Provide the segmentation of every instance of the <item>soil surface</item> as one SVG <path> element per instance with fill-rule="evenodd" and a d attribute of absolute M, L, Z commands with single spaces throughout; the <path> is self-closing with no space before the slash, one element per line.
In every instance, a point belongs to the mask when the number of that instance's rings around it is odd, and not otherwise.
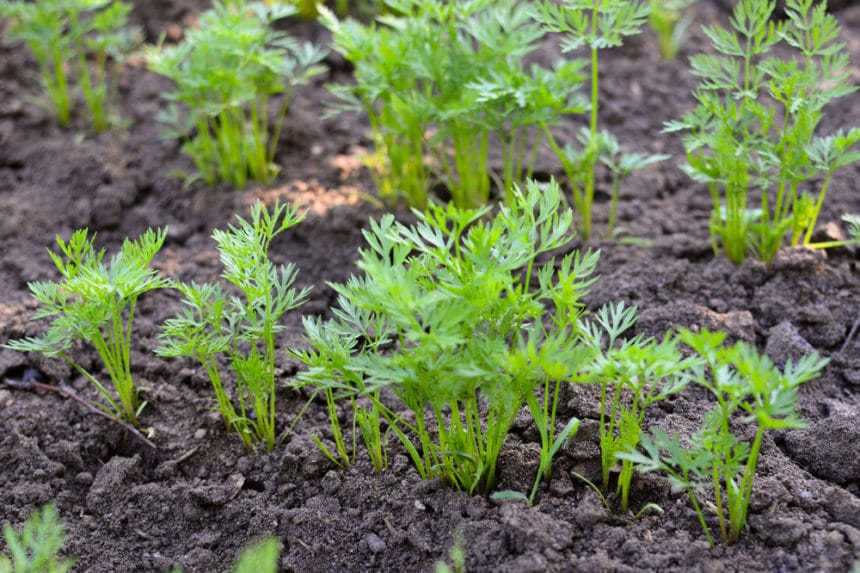
<path fill-rule="evenodd" d="M 784 251 L 771 266 L 749 261 L 737 267 L 711 253 L 707 225 L 711 199 L 705 189 L 688 181 L 672 160 L 635 175 L 623 191 L 618 216 L 632 242 L 596 240 L 585 246 L 601 249 L 600 279 L 586 301 L 592 309 L 610 301 L 625 301 L 641 308 L 637 331 L 658 335 L 677 326 L 708 326 L 753 343 L 778 362 L 815 350 L 831 359 L 823 377 L 802 387 L 800 407 L 809 428 L 765 438 L 746 531 L 737 545 L 709 548 L 686 497 L 672 493 L 663 477 L 645 476 L 636 480 L 632 508 L 657 502 L 666 512 L 637 518 L 604 508 L 596 495 L 570 472 L 599 479 L 596 394 L 593 388 L 570 388 L 565 395 L 560 419 L 576 416 L 583 420 L 578 436 L 556 457 L 554 481 L 542 489 L 535 508 L 452 491 L 438 481 L 421 481 L 399 444 L 391 443 L 390 471 L 377 476 L 363 455 L 349 471 L 336 468 L 316 449 L 311 436 L 330 436 L 324 403 L 314 402 L 284 445 L 269 453 L 247 452 L 211 411 L 213 398 L 208 380 L 191 362 L 163 360 L 152 355 L 160 323 L 180 307 L 175 293 L 161 290 L 142 299 L 135 325 L 134 375 L 149 402 L 141 423 L 152 430 L 153 450 L 112 423 L 58 394 L 0 388 L 0 522 L 20 523 L 39 506 L 54 501 L 67 525 L 67 554 L 76 557 L 76 572 L 162 572 L 177 564 L 190 571 L 224 571 L 248 542 L 270 533 L 281 539 L 283 571 L 429 571 L 448 554 L 456 534 L 464 537 L 469 571 L 849 571 L 860 560 L 860 425 L 860 282 L 858 250 Z M 344 281 L 353 271 L 363 225 L 383 212 L 361 198 L 374 190 L 356 154 L 370 145 L 365 120 L 347 116 L 321 121 L 321 102 L 329 99 L 323 83 L 348 80 L 348 66 L 332 55 L 332 73 L 297 94 L 276 156 L 283 169 L 274 185 L 241 191 L 185 185 L 174 173 L 193 169 L 175 141 L 162 140 L 153 117 L 169 84 L 134 60 L 123 69 L 119 86 L 123 127 L 98 136 L 85 135 L 82 122 L 61 130 L 34 100 L 39 88 L 34 62 L 24 46 L 0 46 L 0 342 L 39 332 L 26 282 L 56 278 L 45 248 L 82 226 L 98 232 L 98 243 L 111 251 L 151 226 L 169 226 L 169 238 L 156 266 L 176 279 L 215 280 L 221 271 L 210 234 L 258 199 L 300 202 L 309 211 L 308 220 L 275 244 L 274 259 L 300 266 L 300 286 L 315 285 L 306 314 L 325 314 L 334 299 L 326 281 Z M 684 155 L 678 138 L 658 135 L 662 124 L 693 107 L 687 57 L 707 44 L 696 31 L 678 62 L 663 62 L 648 31 L 601 60 L 601 120 L 630 151 Z M 538 437 L 523 415 L 502 450 L 497 488 L 526 490 L 536 470 Z M 0 349 L 0 380 L 40 379 L 49 384 L 67 384 L 86 400 L 97 400 L 96 391 L 60 363 Z M 134 16 L 151 42 L 163 33 L 174 39 L 206 4 L 200 0 L 137 1 Z M 709 405 L 701 392 L 690 390 L 652 410 L 648 422 L 689 434 Z M 822 230 L 837 223 L 844 212 L 860 213 L 860 164 L 835 176 L 821 220 Z M 853 60 L 860 64 L 860 5 L 846 6 L 837 13 Z M 858 124 L 860 99 L 855 93 L 828 111 L 824 131 Z M 284 389 L 278 395 L 281 428 L 290 424 L 309 396 Z M 724 1 L 700 2 L 697 22 L 726 21 Z M 299 312 L 287 318 L 283 346 L 303 344 Z M 325 42 L 326 32 L 310 23 L 289 24 L 299 36 Z M 562 174 L 550 155 L 542 153 L 537 167 L 541 176 Z M 283 356 L 278 374 L 285 383 L 299 366 Z M 548 63 L 560 55 L 551 41 L 536 57 Z M 598 194 L 597 219 L 605 222 L 609 195 Z M 584 118 L 576 117 L 558 131 L 570 138 Z M 95 369 L 93 352 L 82 346 L 78 358 Z M 850 72 L 860 82 L 857 63 Z"/>

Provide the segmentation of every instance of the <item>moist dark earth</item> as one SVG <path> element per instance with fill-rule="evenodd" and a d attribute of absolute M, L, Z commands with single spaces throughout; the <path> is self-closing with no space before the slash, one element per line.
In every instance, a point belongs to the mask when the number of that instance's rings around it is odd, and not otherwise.
<path fill-rule="evenodd" d="M 438 480 L 421 481 L 399 444 L 390 441 L 390 470 L 377 476 L 361 452 L 350 470 L 337 468 L 316 449 L 311 436 L 331 437 L 324 403 L 314 400 L 285 443 L 270 453 L 248 451 L 220 424 L 207 378 L 190 362 L 155 358 L 159 325 L 180 307 L 176 294 L 161 290 L 142 299 L 135 323 L 133 373 L 149 404 L 141 417 L 156 448 L 148 447 L 116 425 L 56 393 L 23 391 L 0 384 L 0 521 L 17 525 L 44 503 L 55 502 L 68 528 L 65 554 L 76 558 L 76 572 L 162 572 L 177 564 L 189 571 L 226 571 L 245 544 L 270 534 L 282 541 L 282 571 L 430 571 L 462 535 L 470 571 L 850 571 L 860 560 L 860 457 L 857 450 L 860 407 L 860 280 L 857 249 L 783 251 L 771 266 L 752 261 L 736 266 L 712 254 L 707 229 L 710 195 L 676 169 L 683 150 L 677 137 L 659 134 L 662 124 L 690 109 L 695 81 L 684 62 L 707 43 L 697 29 L 676 63 L 660 61 L 654 38 L 647 31 L 601 59 L 601 121 L 630 151 L 671 153 L 677 158 L 634 175 L 622 192 L 619 219 L 632 241 L 595 240 L 575 246 L 601 249 L 600 279 L 586 300 L 590 309 L 615 300 L 637 305 L 642 315 L 634 331 L 660 336 L 676 326 L 722 328 L 735 340 L 748 340 L 779 363 L 815 350 L 831 359 L 822 377 L 801 388 L 800 409 L 809 429 L 766 436 L 753 493 L 748 526 L 737 545 L 709 547 L 685 495 L 673 494 L 664 478 L 651 474 L 634 480 L 633 509 L 656 502 L 665 512 L 635 519 L 603 504 L 572 472 L 600 479 L 595 388 L 567 388 L 558 418 L 581 417 L 580 433 L 556 458 L 552 483 L 543 487 L 533 508 L 451 490 Z M 119 84 L 121 127 L 97 136 L 87 135 L 82 122 L 61 130 L 34 100 L 39 88 L 34 61 L 23 46 L 0 46 L 0 341 L 39 333 L 26 282 L 56 278 L 45 248 L 77 228 L 88 227 L 109 251 L 149 227 L 169 226 L 169 237 L 155 265 L 166 274 L 181 280 L 217 280 L 220 270 L 210 231 L 247 212 L 254 200 L 299 202 L 309 218 L 274 244 L 273 259 L 300 266 L 299 286 L 314 285 L 311 300 L 301 312 L 326 315 L 334 297 L 326 281 L 343 281 L 353 272 L 363 225 L 384 212 L 363 198 L 373 195 L 372 182 L 357 156 L 370 146 L 367 123 L 357 116 L 320 120 L 327 81 L 349 81 L 349 67 L 336 55 L 329 58 L 331 73 L 296 94 L 276 156 L 283 169 L 274 185 L 237 190 L 186 185 L 175 174 L 193 169 L 175 141 L 161 140 L 154 117 L 168 82 L 147 72 L 140 58 L 123 67 Z M 523 414 L 499 457 L 498 489 L 527 490 L 536 471 L 539 437 Z M 50 384 L 67 384 L 86 400 L 98 400 L 95 390 L 57 361 L 1 350 L 0 381 L 37 377 Z M 172 39 L 206 7 L 202 1 L 135 2 L 134 18 L 151 42 L 164 32 Z M 820 223 L 823 239 L 844 213 L 860 213 L 860 165 L 845 168 L 834 178 Z M 647 422 L 689 435 L 709 405 L 702 392 L 690 390 L 652 410 Z M 852 59 L 860 64 L 860 6 L 842 2 L 837 12 Z M 855 93 L 828 109 L 823 131 L 859 124 L 860 98 Z M 281 429 L 290 425 L 311 394 L 283 388 L 277 395 Z M 696 23 L 725 22 L 728 14 L 724 1 L 699 2 Z M 287 317 L 282 346 L 302 345 L 300 312 Z M 288 28 L 300 37 L 325 43 L 328 34 L 313 23 L 290 23 Z M 563 175 L 551 156 L 540 153 L 539 176 Z M 277 377 L 286 384 L 299 367 L 282 354 Z M 547 64 L 561 55 L 550 40 L 534 57 Z M 561 138 L 571 138 L 584 118 L 572 117 L 558 130 Z M 607 219 L 608 194 L 600 192 L 595 213 L 599 222 Z M 83 345 L 76 357 L 99 373 L 94 354 Z M 856 62 L 851 77 L 860 81 Z"/>

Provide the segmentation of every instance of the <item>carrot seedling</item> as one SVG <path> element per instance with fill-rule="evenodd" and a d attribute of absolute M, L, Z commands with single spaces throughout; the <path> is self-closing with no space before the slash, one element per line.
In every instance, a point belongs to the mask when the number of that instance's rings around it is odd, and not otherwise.
<path fill-rule="evenodd" d="M 272 26 L 276 21 L 294 14 L 297 9 L 288 5 L 267 5 L 256 2 L 219 2 L 201 15 L 199 28 L 188 30 L 182 43 L 168 48 L 158 47 L 147 51 L 148 66 L 151 70 L 172 80 L 177 88 L 163 96 L 171 103 L 157 118 L 168 127 L 167 136 L 183 139 L 183 152 L 191 156 L 202 179 L 209 185 L 222 181 L 243 189 L 249 177 L 264 184 L 269 183 L 279 171 L 274 159 L 278 142 L 294 89 L 325 69 L 319 65 L 326 52 L 308 43 L 300 44 Z M 273 96 L 279 96 L 273 131 L 269 129 L 270 104 Z"/>
<path fill-rule="evenodd" d="M 61 125 L 67 125 L 71 119 L 74 105 L 71 89 L 76 86 L 83 94 L 93 128 L 98 132 L 107 129 L 114 119 L 111 115 L 110 102 L 113 81 L 109 68 L 110 61 L 118 62 L 138 44 L 139 33 L 137 29 L 127 26 L 127 18 L 132 6 L 124 2 L 109 0 L 42 0 L 35 2 L 16 0 L 0 0 L 0 17 L 8 18 L 10 23 L 8 40 L 24 40 L 36 58 L 43 85 L 55 113 Z"/>
<path fill-rule="evenodd" d="M 639 34 L 647 18 L 650 7 L 646 2 L 621 0 L 565 0 L 560 3 L 545 0 L 535 8 L 535 15 L 547 32 L 561 34 L 561 48 L 566 53 L 585 47 L 590 51 L 590 61 L 584 65 L 589 68 L 591 87 L 589 127 L 581 132 L 578 138 L 579 148 L 569 145 L 561 146 L 549 128 L 551 124 L 543 122 L 541 127 L 549 145 L 561 163 L 572 189 L 573 200 L 577 213 L 577 224 L 580 235 L 587 240 L 592 234 L 592 217 L 595 188 L 595 170 L 598 163 L 604 162 L 612 168 L 618 186 L 630 171 L 669 158 L 664 155 L 630 156 L 620 153 L 616 140 L 598 126 L 599 92 L 598 55 L 601 50 L 622 45 L 624 37 Z M 618 190 L 613 188 L 613 223 Z"/>
<path fill-rule="evenodd" d="M 739 264 L 751 253 L 764 262 L 772 261 L 790 232 L 792 245 L 809 244 L 833 174 L 838 169 L 860 159 L 860 151 L 851 151 L 860 139 L 860 129 L 841 130 L 829 135 L 815 135 L 827 104 L 857 90 L 850 82 L 849 57 L 838 39 L 840 28 L 836 18 L 826 13 L 826 3 L 813 6 L 812 0 L 786 0 L 786 20 L 777 24 L 770 21 L 776 3 L 757 0 L 742 0 L 736 7 L 730 20 L 733 31 L 718 26 L 702 28 L 718 54 L 692 57 L 693 73 L 702 79 L 694 94 L 699 105 L 679 121 L 667 123 L 665 131 L 683 131 L 688 161 L 683 170 L 695 181 L 707 185 L 714 205 L 710 220 L 710 232 L 715 254 L 721 249 L 730 260 Z M 802 186 L 812 179 L 822 180 L 816 196 L 803 194 Z M 788 59 L 770 54 L 776 46 L 792 49 L 796 56 Z M 752 204 L 756 191 L 760 198 Z"/>
<path fill-rule="evenodd" d="M 523 65 L 522 60 L 536 49 L 543 34 L 524 1 L 508 0 L 497 2 L 451 2 L 440 0 L 385 0 L 392 13 L 367 26 L 350 19 L 341 21 L 324 9 L 322 21 L 333 33 L 334 49 L 355 65 L 355 84 L 331 86 L 339 100 L 331 112 L 353 111 L 368 116 L 376 152 L 368 162 L 381 199 L 391 205 L 402 199 L 408 207 L 426 208 L 429 188 L 439 182 L 449 191 L 453 204 L 463 208 L 475 208 L 487 203 L 494 182 L 509 203 L 513 200 L 513 187 L 531 175 L 535 156 L 543 135 L 540 125 L 555 125 L 565 113 L 580 112 L 585 108 L 576 95 L 582 79 L 580 62 L 561 63 L 552 68 Z M 491 172 L 488 161 L 490 145 L 498 140 L 502 151 L 502 172 Z"/>
<path fill-rule="evenodd" d="M 105 250 L 96 251 L 93 245 L 95 238 L 84 229 L 75 232 L 68 242 L 57 236 L 59 252 L 48 251 L 63 280 L 56 282 L 31 282 L 28 287 L 40 306 L 32 319 L 53 318 L 52 322 L 45 335 L 10 341 L 5 347 L 23 352 L 32 351 L 63 359 L 97 388 L 107 404 L 97 404 L 108 414 L 136 426 L 138 415 L 146 404 L 140 402 L 131 371 L 130 349 L 134 315 L 138 298 L 149 291 L 170 286 L 170 281 L 160 277 L 149 265 L 165 240 L 166 230 L 149 230 L 136 240 L 125 240 L 119 253 L 106 265 L 103 261 Z M 88 340 L 97 352 L 118 396 L 118 401 L 99 380 L 73 359 L 70 352 L 76 340 Z"/>
<path fill-rule="evenodd" d="M 664 60 L 674 60 L 687 37 L 690 24 L 692 23 L 691 7 L 695 4 L 696 0 L 649 0 L 650 6 L 650 11 L 647 23 L 657 36 L 660 53 Z"/>
<path fill-rule="evenodd" d="M 681 338 L 703 362 L 693 369 L 694 380 L 712 394 L 717 403 L 704 418 L 701 430 L 691 437 L 689 447 L 684 447 L 677 436 L 669 437 L 663 428 L 654 429 L 651 437 L 643 434 L 640 441 L 641 451 L 632 449 L 617 456 L 635 465 L 639 471 L 665 471 L 675 491 L 687 491 L 709 543 L 714 543 L 696 491 L 708 488 L 713 494 L 712 507 L 718 518 L 721 538 L 726 543 L 736 543 L 746 523 L 756 468 L 765 431 L 805 428 L 796 412 L 798 387 L 802 384 L 817 377 L 828 362 L 815 354 L 806 356 L 794 363 L 789 361 L 782 372 L 765 356 L 759 354 L 746 343 L 724 346 L 725 334 L 703 330 L 698 333 L 682 331 Z M 751 444 L 740 439 L 732 429 L 738 424 L 756 424 L 756 432 Z"/>
<path fill-rule="evenodd" d="M 549 459 L 558 450 L 555 423 L 558 385 L 553 382 L 570 378 L 576 349 L 576 321 L 583 311 L 580 299 L 588 285 L 598 255 L 568 255 L 557 272 L 553 259 L 538 267 L 538 256 L 570 243 L 571 211 L 560 211 L 560 191 L 555 183 L 543 187 L 530 181 L 525 192 L 516 191 L 513 204 L 502 207 L 495 217 L 487 219 L 489 208 L 467 209 L 431 204 L 414 226 L 403 225 L 388 214 L 364 233 L 369 247 L 361 251 L 358 265 L 364 275 L 331 286 L 339 295 L 338 310 L 329 322 L 305 321 L 310 350 L 293 353 L 311 367 L 297 377 L 300 382 L 325 391 L 333 401 L 362 397 L 371 401 L 379 424 L 383 419 L 402 442 L 422 477 L 440 476 L 453 486 L 471 493 L 493 489 L 498 454 L 518 410 L 526 403 L 543 428 L 541 474 L 549 471 Z M 383 403 L 378 391 L 388 387 L 411 415 L 399 416 Z M 544 300 L 558 304 L 561 310 L 547 326 L 543 323 Z M 378 426 L 369 437 L 362 425 L 365 445 L 381 436 Z M 342 434 L 336 414 L 330 417 L 336 437 Z M 531 291 L 531 277 L 538 276 L 541 288 Z M 544 389 L 543 405 L 538 398 L 537 389 Z"/>
<path fill-rule="evenodd" d="M 619 337 L 635 323 L 636 308 L 619 304 L 600 308 L 593 321 L 587 321 L 583 328 L 586 337 L 599 350 L 595 359 L 586 369 L 590 379 L 601 385 L 600 415 L 600 441 L 603 490 L 609 490 L 610 472 L 616 467 L 618 453 L 634 449 L 638 443 L 648 406 L 682 390 L 687 385 L 687 371 L 696 363 L 691 359 L 684 359 L 678 345 L 677 339 L 668 336 L 661 341 L 639 336 L 618 343 Z M 629 460 L 622 460 L 615 493 L 622 511 L 627 511 L 634 466 Z"/>
<path fill-rule="evenodd" d="M 230 225 L 227 231 L 215 229 L 212 236 L 217 245 L 224 268 L 223 278 L 243 295 L 232 296 L 218 284 L 177 284 L 184 298 L 184 310 L 164 323 L 160 337 L 164 345 L 157 350 L 158 355 L 173 357 L 188 357 L 201 362 L 213 386 L 218 409 L 228 430 L 235 430 L 249 449 L 260 443 L 270 450 L 277 444 L 275 407 L 275 335 L 284 328 L 278 323 L 284 314 L 302 305 L 307 299 L 310 288 L 296 291 L 293 287 L 298 271 L 294 265 L 276 265 L 269 260 L 269 249 L 273 238 L 302 221 L 296 207 L 276 204 L 270 213 L 259 200 L 252 206 L 250 221 L 238 216 L 237 226 Z M 235 375 L 237 407 L 226 392 L 218 357 L 226 356 Z"/>
<path fill-rule="evenodd" d="M 0 573 L 65 573 L 73 567 L 73 560 L 59 558 L 58 554 L 62 549 L 65 542 L 65 528 L 54 505 L 46 505 L 44 508 L 30 516 L 24 524 L 20 533 L 16 533 L 8 523 L 3 524 L 3 537 L 6 543 L 6 551 L 8 555 L 0 555 Z"/>

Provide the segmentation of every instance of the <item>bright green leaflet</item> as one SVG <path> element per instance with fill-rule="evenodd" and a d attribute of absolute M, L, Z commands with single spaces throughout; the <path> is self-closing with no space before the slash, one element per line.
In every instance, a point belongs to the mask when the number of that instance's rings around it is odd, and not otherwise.
<path fill-rule="evenodd" d="M 648 23 L 657 36 L 659 49 L 662 57 L 666 60 L 674 60 L 679 50 L 687 38 L 689 26 L 692 22 L 692 12 L 691 7 L 695 5 L 696 0 L 649 0 L 650 8 Z"/>

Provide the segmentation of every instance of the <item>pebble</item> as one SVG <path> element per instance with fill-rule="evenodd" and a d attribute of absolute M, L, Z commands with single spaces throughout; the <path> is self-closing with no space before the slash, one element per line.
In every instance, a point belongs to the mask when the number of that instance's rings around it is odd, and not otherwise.
<path fill-rule="evenodd" d="M 369 548 L 372 553 L 379 553 L 385 551 L 387 548 L 386 543 L 378 536 L 374 533 L 369 533 L 365 538 Z"/>
<path fill-rule="evenodd" d="M 0 390 L 0 407 L 8 406 L 12 404 L 12 396 L 10 391 L 3 389 L 5 390 Z"/>
<path fill-rule="evenodd" d="M 75 480 L 78 484 L 87 485 L 92 484 L 94 479 L 93 475 L 89 472 L 80 472 L 75 476 Z"/>
<path fill-rule="evenodd" d="M 201 428 L 196 431 L 194 435 L 194 438 L 200 440 L 198 439 L 203 439 L 207 434 L 207 430 L 203 428 Z"/>
<path fill-rule="evenodd" d="M 42 479 L 46 477 L 47 476 L 47 472 L 45 470 L 41 469 L 36 469 L 33 473 L 33 477 L 37 479 Z"/>

